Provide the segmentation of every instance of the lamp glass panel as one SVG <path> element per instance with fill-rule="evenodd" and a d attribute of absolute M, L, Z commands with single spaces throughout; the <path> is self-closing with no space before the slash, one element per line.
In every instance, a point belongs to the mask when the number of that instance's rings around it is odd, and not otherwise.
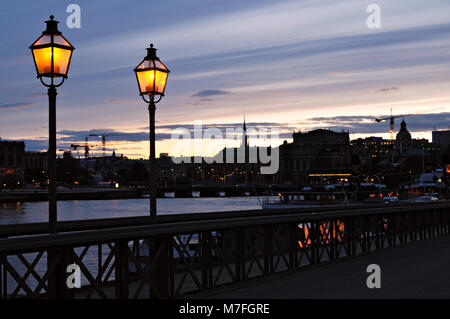
<path fill-rule="evenodd" d="M 161 61 L 157 60 L 155 60 L 155 67 L 158 68 L 165 70 L 167 70 L 167 66 L 166 68 L 165 66 Z"/>
<path fill-rule="evenodd" d="M 41 45 L 50 44 L 51 42 L 51 36 L 49 35 L 42 35 L 34 44 L 33 42 L 33 46 L 36 45 Z"/>
<path fill-rule="evenodd" d="M 153 70 L 150 70 L 146 71 L 136 72 L 139 84 L 140 91 L 141 93 L 148 92 L 152 93 L 153 91 L 153 86 L 155 78 L 155 71 Z"/>
<path fill-rule="evenodd" d="M 66 46 L 71 47 L 71 45 L 69 43 L 63 36 L 59 35 L 54 35 L 54 43 L 57 44 Z"/>
<path fill-rule="evenodd" d="M 64 75 L 67 73 L 71 55 L 72 51 L 67 49 L 63 49 L 55 47 L 53 49 L 53 53 L 54 69 L 52 72 L 52 47 L 46 47 L 48 48 L 33 49 L 36 64 L 39 76 L 40 75 L 53 73 L 56 76 L 60 75 Z"/>
<path fill-rule="evenodd" d="M 72 51 L 71 50 L 55 47 L 53 48 L 54 52 L 54 73 L 65 75 L 67 72 L 68 66 L 69 64 Z"/>
<path fill-rule="evenodd" d="M 46 48 L 37 49 L 33 49 L 34 57 L 38 72 L 39 75 L 52 72 L 51 68 L 52 62 L 52 50 L 51 46 Z"/>
<path fill-rule="evenodd" d="M 167 74 L 168 73 L 164 72 L 156 70 L 155 73 L 155 92 L 160 93 L 160 94 L 164 93 L 164 89 L 166 84 Z"/>
<path fill-rule="evenodd" d="M 151 60 L 144 60 L 137 68 L 137 69 L 141 69 L 152 68 L 154 67 L 153 61 Z"/>

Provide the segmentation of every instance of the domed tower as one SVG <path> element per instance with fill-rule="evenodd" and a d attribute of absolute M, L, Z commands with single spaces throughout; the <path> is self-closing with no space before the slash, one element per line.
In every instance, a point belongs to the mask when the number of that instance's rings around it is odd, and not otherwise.
<path fill-rule="evenodd" d="M 398 147 L 400 153 L 404 153 L 411 145 L 411 140 L 412 140 L 410 132 L 407 130 L 406 123 L 403 118 L 401 123 L 401 127 L 399 131 L 396 136 L 397 147 Z"/>

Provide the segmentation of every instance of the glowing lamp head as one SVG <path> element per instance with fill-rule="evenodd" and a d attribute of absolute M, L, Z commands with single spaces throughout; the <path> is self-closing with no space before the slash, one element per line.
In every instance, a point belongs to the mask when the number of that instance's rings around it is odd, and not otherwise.
<path fill-rule="evenodd" d="M 169 71 L 167 67 L 160 61 L 156 54 L 156 50 L 151 43 L 150 46 L 147 50 L 147 55 L 141 63 L 134 69 L 138 83 L 139 90 L 141 96 L 145 95 L 152 96 L 158 95 L 163 97 L 167 81 Z"/>
<path fill-rule="evenodd" d="M 40 37 L 30 46 L 33 56 L 37 73 L 37 77 L 40 78 L 44 77 L 55 78 L 59 77 L 66 78 L 71 60 L 72 52 L 74 48 L 62 35 L 60 31 L 58 31 L 57 25 L 59 22 L 54 19 L 53 14 L 47 22 L 46 20 L 47 27 Z"/>

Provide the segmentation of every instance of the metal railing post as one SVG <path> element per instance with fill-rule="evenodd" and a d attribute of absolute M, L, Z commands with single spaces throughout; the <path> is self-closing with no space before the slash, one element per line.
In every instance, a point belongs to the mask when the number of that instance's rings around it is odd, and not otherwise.
<path fill-rule="evenodd" d="M 375 238 L 375 244 L 376 250 L 380 250 L 382 247 L 382 215 L 378 215 L 374 218 L 376 218 L 376 222 L 375 233 L 376 231 Z"/>
<path fill-rule="evenodd" d="M 175 279 L 176 263 L 174 259 L 174 257 L 173 236 L 171 236 L 167 239 L 168 249 L 168 255 L 169 253 L 168 260 L 169 281 L 169 296 L 173 298 L 175 295 Z"/>
<path fill-rule="evenodd" d="M 63 247 L 61 248 L 49 248 L 47 251 L 47 271 L 49 272 L 48 277 L 48 286 L 47 297 L 50 299 L 65 299 L 73 297 L 73 289 L 69 289 L 67 285 L 67 280 L 68 276 L 67 271 L 67 266 L 74 263 L 73 256 L 74 252 L 72 247 Z"/>
<path fill-rule="evenodd" d="M 235 245 L 235 271 L 236 281 L 239 282 L 243 280 L 243 273 L 245 273 L 243 262 L 243 238 L 242 230 L 240 229 L 236 229 L 235 231 L 234 229 Z"/>
<path fill-rule="evenodd" d="M 0 300 L 2 299 L 6 299 L 7 291 L 6 292 L 6 287 L 4 287 L 3 279 L 4 277 L 3 263 L 4 255 L 2 254 L 0 254 Z"/>
<path fill-rule="evenodd" d="M 151 293 L 151 298 L 167 298 L 170 296 L 169 279 L 170 275 L 169 273 L 169 269 L 168 238 L 163 236 L 159 236 L 155 238 L 152 238 L 151 242 L 150 257 L 151 262 L 153 262 L 153 258 L 158 258 L 154 262 L 152 270 L 150 274 L 151 279 L 157 288 L 159 293 L 159 297 L 155 293 Z M 154 255 L 160 250 L 159 257 Z"/>
<path fill-rule="evenodd" d="M 311 245 L 311 258 L 312 264 L 317 264 L 319 259 L 318 252 L 318 241 L 317 230 L 318 222 L 315 221 L 311 223 L 310 237 Z"/>
<path fill-rule="evenodd" d="M 210 251 L 208 243 L 210 241 L 209 238 L 209 233 L 207 232 L 203 232 L 199 234 L 200 239 L 199 237 L 201 248 L 201 253 L 200 258 L 201 262 L 202 282 L 202 289 L 205 290 L 209 288 L 211 288 L 211 277 L 209 273 L 211 269 L 211 264 Z"/>
<path fill-rule="evenodd" d="M 272 225 L 267 225 L 265 226 L 264 227 L 264 271 L 265 275 L 270 275 L 273 271 L 273 255 L 272 234 Z"/>
<path fill-rule="evenodd" d="M 355 217 L 351 217 L 350 220 L 350 224 L 349 222 L 350 229 L 348 239 L 348 241 L 350 256 L 353 256 L 356 252 L 356 243 L 355 236 L 356 238 L 354 223 L 355 225 L 354 219 L 355 221 Z"/>
<path fill-rule="evenodd" d="M 289 270 L 293 270 L 295 268 L 296 264 L 296 244 L 297 246 L 296 239 L 296 225 L 298 224 L 294 223 L 294 224 L 291 223 L 287 225 L 288 229 L 288 241 L 289 263 L 288 268 Z"/>
<path fill-rule="evenodd" d="M 129 283 L 128 260 L 128 241 L 119 241 L 115 243 L 115 299 L 127 299 L 129 296 Z"/>
<path fill-rule="evenodd" d="M 336 249 L 337 248 L 336 241 L 336 236 L 335 231 L 336 233 L 336 227 L 337 221 L 336 219 L 332 219 L 329 223 L 330 223 L 329 238 L 330 250 L 329 248 L 330 254 L 330 259 L 332 260 L 336 259 L 337 252 Z"/>
<path fill-rule="evenodd" d="M 362 224 L 363 244 L 363 254 L 367 254 L 370 250 L 370 242 L 369 229 L 370 231 L 369 222 L 369 216 L 364 216 L 360 219 L 362 219 Z"/>

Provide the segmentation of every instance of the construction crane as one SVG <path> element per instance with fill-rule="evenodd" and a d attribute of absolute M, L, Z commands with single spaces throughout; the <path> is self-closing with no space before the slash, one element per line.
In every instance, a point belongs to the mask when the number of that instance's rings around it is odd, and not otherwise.
<path fill-rule="evenodd" d="M 103 156 L 104 158 L 106 155 L 106 138 L 109 136 L 119 135 L 117 134 L 89 134 L 89 136 L 96 137 L 100 137 L 102 140 Z"/>
<path fill-rule="evenodd" d="M 375 121 L 378 122 L 383 122 L 389 120 L 390 122 L 390 127 L 389 132 L 390 136 L 390 140 L 393 140 L 394 138 L 394 132 L 395 126 L 394 119 L 402 117 L 412 116 L 416 114 L 393 115 L 392 114 L 392 107 L 391 109 L 391 115 L 387 117 L 380 118 L 376 118 Z"/>
<path fill-rule="evenodd" d="M 85 152 L 85 159 L 87 160 L 89 156 L 89 149 L 98 146 L 96 145 L 90 145 L 86 143 L 84 144 L 72 144 L 69 146 L 75 150 L 75 151 L 79 148 L 84 148 Z"/>

